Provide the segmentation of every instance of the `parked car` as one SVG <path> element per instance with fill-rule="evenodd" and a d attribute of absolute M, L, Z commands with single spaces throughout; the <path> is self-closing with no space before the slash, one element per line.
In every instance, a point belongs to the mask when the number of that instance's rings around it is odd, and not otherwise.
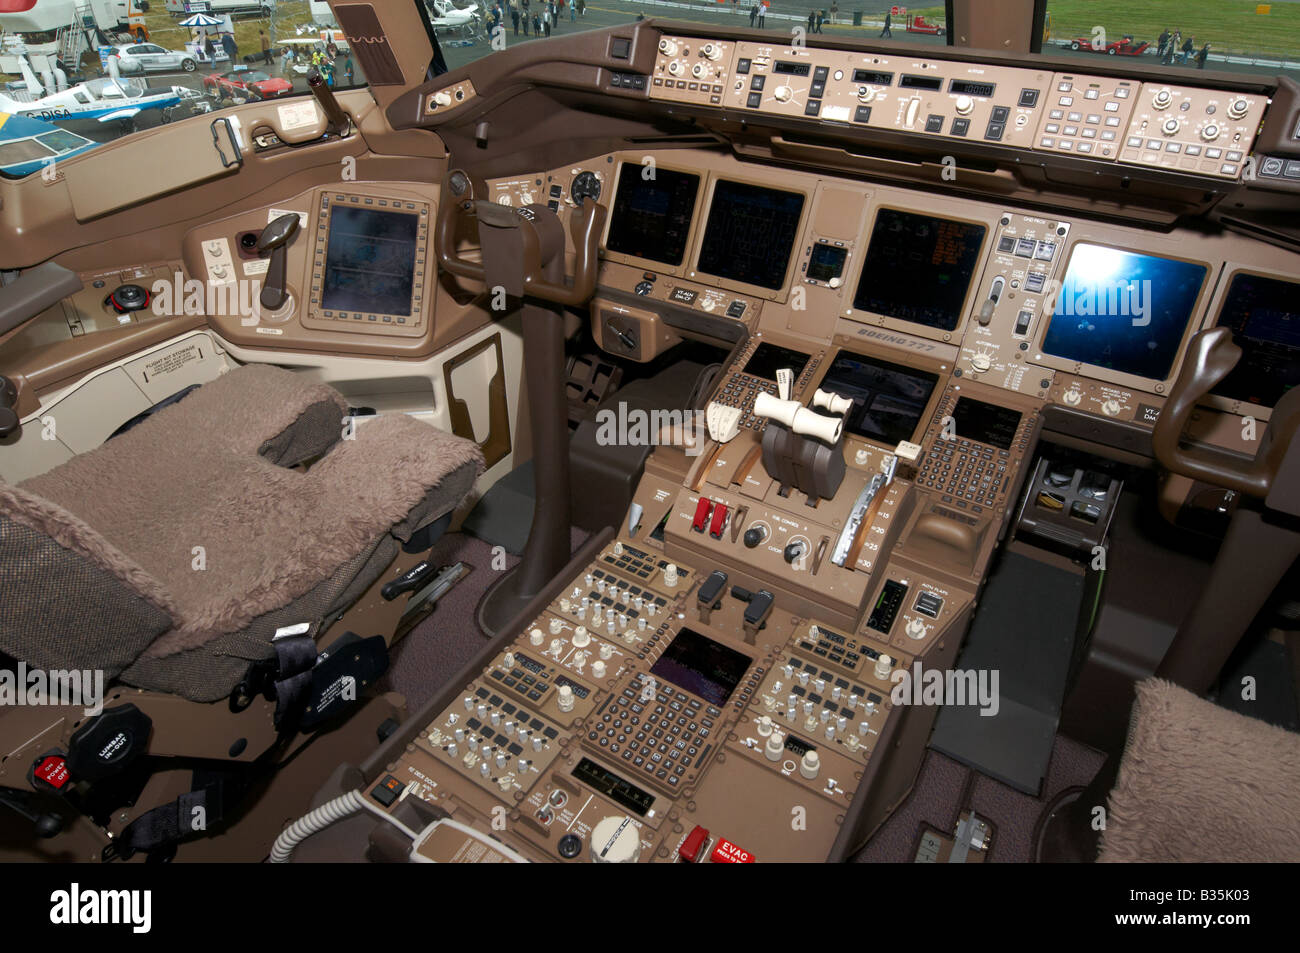
<path fill-rule="evenodd" d="M 198 64 L 192 52 L 188 50 L 170 50 L 153 43 L 139 43 L 116 46 L 112 54 L 118 58 L 119 71 L 124 75 L 132 75 L 152 71 L 169 71 L 182 70 L 186 72 L 193 72 Z"/>
<path fill-rule="evenodd" d="M 1068 45 L 1071 50 L 1076 51 L 1082 50 L 1101 54 L 1114 55 L 1140 55 L 1149 48 L 1150 42 L 1136 43 L 1131 35 L 1125 35 L 1120 39 L 1101 46 L 1095 46 L 1091 38 L 1077 38 L 1070 41 Z"/>
<path fill-rule="evenodd" d="M 274 77 L 262 70 L 252 70 L 244 68 L 214 75 L 209 75 L 204 78 L 205 90 L 221 99 L 227 96 L 245 98 L 259 98 L 266 99 L 286 95 L 294 88 L 291 82 L 282 78 Z"/>

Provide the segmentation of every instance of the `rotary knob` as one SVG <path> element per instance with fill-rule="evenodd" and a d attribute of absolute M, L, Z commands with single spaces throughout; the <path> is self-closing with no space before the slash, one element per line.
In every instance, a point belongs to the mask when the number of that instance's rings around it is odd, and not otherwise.
<path fill-rule="evenodd" d="M 698 79 L 701 79 L 707 76 L 709 72 L 709 68 L 704 62 L 697 62 L 692 67 L 691 71 L 693 76 Z"/>
<path fill-rule="evenodd" d="M 1171 136 L 1179 132 L 1180 124 L 1177 118 L 1171 117 L 1163 122 L 1161 126 L 1162 133 L 1167 136 Z"/>
<path fill-rule="evenodd" d="M 707 59 L 714 61 L 718 60 L 722 54 L 722 49 L 719 43 L 707 43 L 700 49 L 700 54 Z"/>
<path fill-rule="evenodd" d="M 776 101 L 782 103 L 791 101 L 793 97 L 793 90 L 790 86 L 782 85 L 777 87 L 773 94 Z"/>
<path fill-rule="evenodd" d="M 592 663 L 591 674 L 595 679 L 601 679 L 605 677 L 606 671 L 606 666 L 604 662 L 597 660 Z"/>
<path fill-rule="evenodd" d="M 668 64 L 668 71 L 671 75 L 676 76 L 681 75 L 684 70 L 684 65 L 680 62 L 675 60 Z"/>
<path fill-rule="evenodd" d="M 1101 406 L 1102 413 L 1108 416 L 1113 417 L 1119 414 L 1122 408 L 1120 403 L 1114 399 L 1107 399 Z"/>
<path fill-rule="evenodd" d="M 882 654 L 877 658 L 874 668 L 874 673 L 877 678 L 888 680 L 890 677 L 893 659 L 888 655 Z"/>
<path fill-rule="evenodd" d="M 634 863 L 639 859 L 641 848 L 640 827 L 633 819 L 626 815 L 605 817 L 594 826 L 591 835 L 591 858 L 594 863 Z"/>
<path fill-rule="evenodd" d="M 663 583 L 668 588 L 673 588 L 677 585 L 678 579 L 678 569 L 675 564 L 670 563 L 664 568 L 663 575 Z"/>
<path fill-rule="evenodd" d="M 971 366 L 977 372 L 984 372 L 989 370 L 991 366 L 991 360 L 988 354 L 980 352 L 973 355 L 971 359 Z"/>
<path fill-rule="evenodd" d="M 1218 138 L 1220 134 L 1220 127 L 1215 123 L 1210 123 L 1202 127 L 1200 135 L 1202 139 L 1208 142 L 1212 142 Z"/>
<path fill-rule="evenodd" d="M 926 625 L 918 618 L 914 618 L 910 619 L 905 627 L 905 633 L 909 638 L 916 639 L 924 638 L 927 633 Z"/>
<path fill-rule="evenodd" d="M 1153 94 L 1152 102 L 1154 107 L 1158 109 L 1163 109 L 1168 107 L 1172 101 L 1172 94 L 1168 88 L 1162 88 Z"/>
<path fill-rule="evenodd" d="M 569 712 L 573 710 L 575 704 L 573 691 L 571 686 L 567 685 L 561 685 L 558 694 L 558 705 L 560 710 L 564 712 Z"/>
<path fill-rule="evenodd" d="M 864 104 L 870 103 L 875 98 L 876 92 L 872 87 L 866 86 L 860 86 L 857 91 L 857 97 L 859 101 Z"/>
<path fill-rule="evenodd" d="M 571 639 L 573 645 L 578 648 L 583 648 L 590 644 L 591 639 L 588 631 L 585 626 L 577 626 Z"/>
<path fill-rule="evenodd" d="M 784 738 L 780 732 L 773 732 L 767 739 L 764 748 L 764 755 L 769 761 L 776 762 L 782 761 L 784 757 Z"/>
<path fill-rule="evenodd" d="M 804 754 L 799 765 L 799 771 L 802 776 L 807 779 L 814 779 L 818 776 L 820 769 L 820 759 L 816 750 L 810 750 Z"/>
<path fill-rule="evenodd" d="M 451 95 L 445 91 L 439 91 L 434 94 L 433 99 L 436 106 L 442 108 L 451 105 L 452 99 Z"/>
<path fill-rule="evenodd" d="M 1239 98 L 1232 101 L 1228 107 L 1228 114 L 1230 118 L 1239 119 L 1245 116 L 1249 108 L 1249 102 L 1243 98 Z"/>
<path fill-rule="evenodd" d="M 1082 400 L 1082 395 L 1080 391 L 1073 386 L 1062 394 L 1062 399 L 1064 403 L 1070 406 L 1078 406 Z"/>
<path fill-rule="evenodd" d="M 973 111 L 974 103 L 973 99 L 969 96 L 965 95 L 957 96 L 955 103 L 955 109 L 958 114 L 963 116 L 967 116 Z"/>
<path fill-rule="evenodd" d="M 678 44 L 672 39 L 665 37 L 660 40 L 658 48 L 659 52 L 667 56 L 675 56 L 678 50 Z"/>

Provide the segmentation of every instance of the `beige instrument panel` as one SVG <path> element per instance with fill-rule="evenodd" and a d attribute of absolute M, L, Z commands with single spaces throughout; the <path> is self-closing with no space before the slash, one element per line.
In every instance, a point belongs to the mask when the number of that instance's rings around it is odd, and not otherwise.
<path fill-rule="evenodd" d="M 661 38 L 649 88 L 651 99 L 711 106 L 785 117 L 802 117 L 846 125 L 997 144 L 1171 170 L 1238 181 L 1269 101 L 1264 96 L 1107 77 L 899 56 L 666 35 Z"/>

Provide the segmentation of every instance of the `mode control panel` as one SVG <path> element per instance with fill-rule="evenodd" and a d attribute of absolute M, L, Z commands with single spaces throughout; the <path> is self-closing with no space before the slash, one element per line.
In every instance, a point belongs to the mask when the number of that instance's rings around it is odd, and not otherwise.
<path fill-rule="evenodd" d="M 794 47 L 780 47 L 744 42 L 738 43 L 733 78 L 723 103 L 736 108 L 956 138 L 1029 146 L 1051 73 L 1028 70 Z"/>
<path fill-rule="evenodd" d="M 1156 83 L 1146 83 L 1134 107 L 1119 159 L 1128 164 L 1155 166 L 1230 179 L 1241 178 L 1244 160 L 1249 155 L 1267 103 L 1264 96 Z"/>

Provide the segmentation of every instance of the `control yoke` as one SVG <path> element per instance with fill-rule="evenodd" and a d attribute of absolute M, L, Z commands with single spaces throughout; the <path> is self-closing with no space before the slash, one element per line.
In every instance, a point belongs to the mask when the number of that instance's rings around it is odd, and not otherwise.
<path fill-rule="evenodd" d="M 570 494 L 567 399 L 564 389 L 564 306 L 584 307 L 595 292 L 599 239 L 605 220 L 606 208 L 586 199 L 570 216 L 570 231 L 575 249 L 575 275 L 565 276 L 565 232 L 558 216 L 545 205 L 504 206 L 487 201 L 487 185 L 456 169 L 448 177 L 439 206 L 435 243 L 440 266 L 451 274 L 482 283 L 493 296 L 502 288 L 510 300 L 508 311 L 521 316 L 525 362 L 525 378 L 534 464 L 534 513 L 520 564 L 489 591 L 479 606 L 478 623 L 491 634 L 502 630 L 563 568 L 570 559 Z M 476 230 L 481 259 L 474 262 L 458 254 L 458 241 L 472 241 Z"/>
<path fill-rule="evenodd" d="M 440 266 L 453 275 L 486 283 L 489 288 L 504 287 L 510 296 L 527 296 L 571 307 L 585 306 L 595 291 L 598 263 L 598 245 L 607 213 L 605 207 L 587 199 L 570 216 L 570 234 L 575 250 L 575 272 L 569 281 L 555 271 L 552 263 L 563 260 L 563 230 L 556 215 L 544 205 L 531 205 L 520 208 L 498 205 L 485 199 L 486 189 L 480 182 L 476 187 L 464 173 L 457 171 L 448 176 L 448 197 L 440 204 L 435 242 Z M 483 251 L 481 263 L 461 257 L 456 248 L 459 220 L 475 220 Z"/>
<path fill-rule="evenodd" d="M 1179 375 L 1152 433 L 1152 442 L 1156 459 L 1170 472 L 1260 498 L 1267 497 L 1300 422 L 1300 388 L 1288 393 L 1275 408 L 1260 450 L 1253 461 L 1247 463 L 1229 454 L 1204 448 L 1188 448 L 1180 445 L 1180 439 L 1198 402 L 1233 369 L 1242 354 L 1242 349 L 1232 342 L 1230 328 L 1216 327 L 1199 332 L 1191 340 Z"/>

